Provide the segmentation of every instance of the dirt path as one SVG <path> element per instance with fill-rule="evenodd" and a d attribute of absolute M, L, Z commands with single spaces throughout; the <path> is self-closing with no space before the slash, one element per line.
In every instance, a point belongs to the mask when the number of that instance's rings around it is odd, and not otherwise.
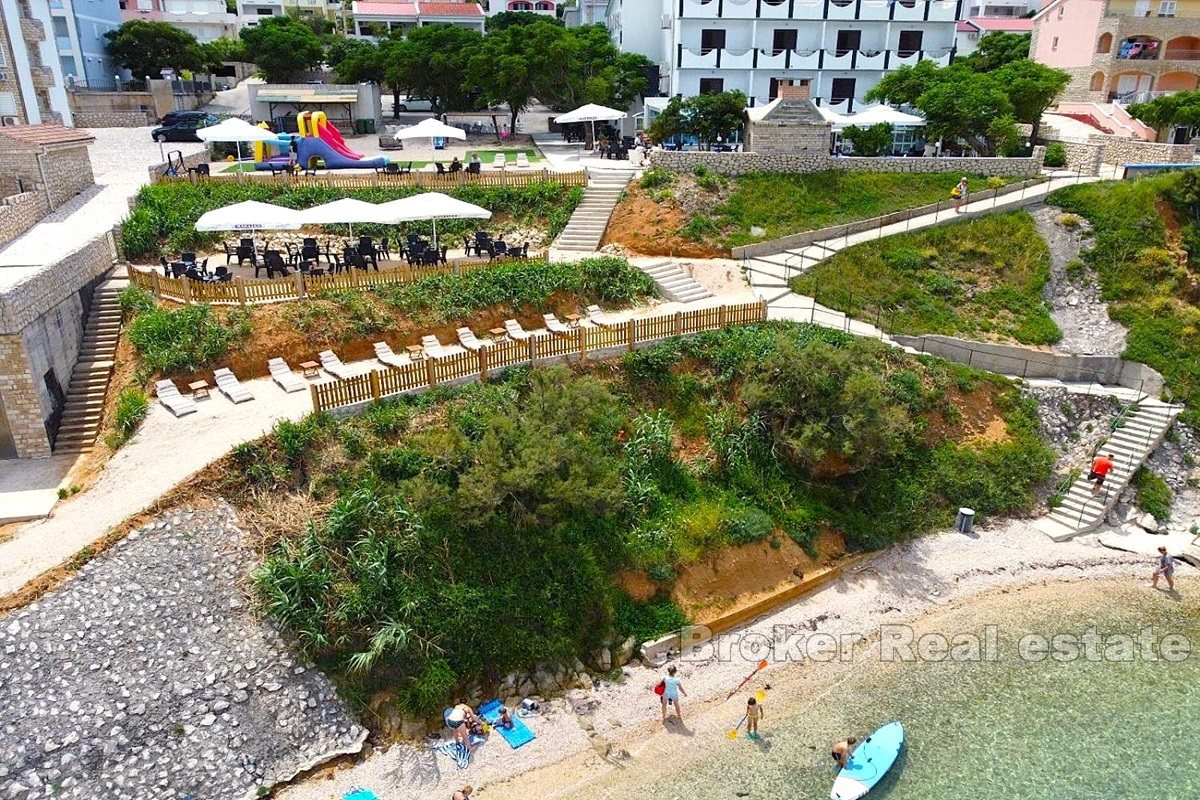
<path fill-rule="evenodd" d="M 1030 211 L 1039 233 L 1047 243 L 1051 259 L 1051 277 L 1042 294 L 1051 306 L 1051 315 L 1063 333 L 1063 339 L 1052 347 L 1057 354 L 1119 355 L 1125 348 L 1126 330 L 1109 317 L 1107 303 L 1102 300 L 1098 278 L 1094 270 L 1080 259 L 1081 252 L 1095 245 L 1087 220 L 1041 204 Z"/>

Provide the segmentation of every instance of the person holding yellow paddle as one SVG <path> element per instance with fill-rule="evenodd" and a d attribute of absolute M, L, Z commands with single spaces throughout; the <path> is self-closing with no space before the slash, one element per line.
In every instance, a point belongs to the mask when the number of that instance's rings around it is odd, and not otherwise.
<path fill-rule="evenodd" d="M 747 725 L 747 738 L 757 741 L 761 739 L 758 730 L 758 723 L 763 717 L 763 707 L 762 702 L 765 698 L 765 692 L 760 690 L 756 695 L 748 699 L 747 703 L 746 712 L 736 727 L 727 733 L 727 738 L 733 741 L 736 737 L 743 723 Z"/>

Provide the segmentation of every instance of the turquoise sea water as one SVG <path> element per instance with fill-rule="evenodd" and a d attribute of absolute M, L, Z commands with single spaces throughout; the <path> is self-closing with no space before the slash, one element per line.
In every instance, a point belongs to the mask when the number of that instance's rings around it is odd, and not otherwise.
<path fill-rule="evenodd" d="M 991 662 L 920 662 L 914 665 L 866 664 L 788 718 L 772 717 L 769 692 L 763 745 L 740 739 L 671 780 L 656 781 L 638 796 L 660 798 L 827 798 L 834 777 L 827 746 L 847 734 L 861 734 L 895 718 L 905 723 L 908 745 L 887 779 L 868 796 L 873 800 L 1001 799 L 1006 800 L 1180 800 L 1200 798 L 1200 617 L 1194 604 L 1166 599 L 1145 589 L 1120 587 L 1111 595 L 1034 592 L 1027 602 L 1000 604 L 930 622 L 932 628 L 951 634 L 980 629 L 986 622 L 999 624 L 998 660 Z M 1193 653 L 1184 661 L 1027 662 L 1018 658 L 1017 643 L 1022 634 L 1082 634 L 1093 624 L 1100 634 L 1133 634 L 1151 624 L 1157 634 L 1178 633 L 1188 637 Z"/>

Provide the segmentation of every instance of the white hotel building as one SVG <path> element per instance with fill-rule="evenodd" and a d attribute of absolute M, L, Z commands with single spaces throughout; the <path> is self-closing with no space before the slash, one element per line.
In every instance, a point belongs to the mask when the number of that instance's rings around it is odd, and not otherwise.
<path fill-rule="evenodd" d="M 946 66 L 952 59 L 962 0 L 703 0 L 610 0 L 607 10 L 607 24 L 621 50 L 642 53 L 660 66 L 661 93 L 668 96 L 742 90 L 754 105 L 763 105 L 778 97 L 780 85 L 792 86 L 788 96 L 808 94 L 818 104 L 846 111 L 861 105 L 863 96 L 888 72 L 924 59 Z"/>

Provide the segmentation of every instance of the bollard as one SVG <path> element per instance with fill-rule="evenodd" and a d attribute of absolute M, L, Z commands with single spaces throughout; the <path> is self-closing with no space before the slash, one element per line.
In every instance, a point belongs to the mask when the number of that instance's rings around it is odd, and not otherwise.
<path fill-rule="evenodd" d="M 954 528 L 959 532 L 965 534 L 971 534 L 975 512 L 972 508 L 960 507 L 955 521 Z"/>

